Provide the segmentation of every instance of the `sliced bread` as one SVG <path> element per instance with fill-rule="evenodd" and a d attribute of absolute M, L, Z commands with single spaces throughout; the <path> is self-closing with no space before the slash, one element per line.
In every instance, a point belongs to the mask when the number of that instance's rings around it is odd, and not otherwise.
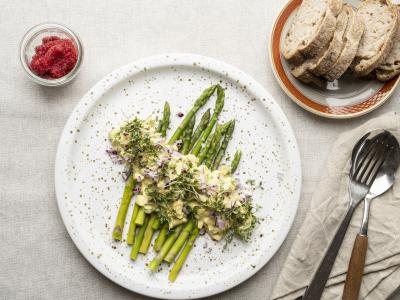
<path fill-rule="evenodd" d="M 342 5 L 342 0 L 303 0 L 294 18 L 290 28 L 284 40 L 282 53 L 285 59 L 294 65 L 298 65 L 304 62 L 305 59 L 315 57 L 331 40 L 335 30 L 336 22 L 336 15 L 340 12 Z"/>
<path fill-rule="evenodd" d="M 397 30 L 398 22 L 398 15 L 396 7 L 392 4 L 390 0 L 364 0 L 358 10 L 357 14 L 365 26 L 365 31 L 360 42 L 355 59 L 352 65 L 352 69 L 354 74 L 359 77 L 366 76 L 379 66 L 385 59 L 391 50 L 393 41 Z"/>
<path fill-rule="evenodd" d="M 317 57 L 307 60 L 299 66 L 293 68 L 291 72 L 293 76 L 302 81 L 306 83 L 315 82 L 314 76 L 320 76 L 324 74 L 334 65 L 338 58 L 340 54 L 344 40 L 344 34 L 346 30 L 349 17 L 348 7 L 349 6 L 345 5 L 337 20 L 335 31 L 334 35 L 331 41 L 321 52 Z"/>
<path fill-rule="evenodd" d="M 304 63 L 299 67 L 295 68 L 291 70 L 292 75 L 301 81 L 308 84 L 312 83 L 318 86 L 323 86 L 324 82 L 321 78 L 313 74 L 309 69 L 312 65 L 311 64 L 305 65 Z"/>
<path fill-rule="evenodd" d="M 344 35 L 344 42 L 339 56 L 337 60 L 331 67 L 324 75 L 324 78 L 329 81 L 333 81 L 338 79 L 344 74 L 351 64 L 353 60 L 356 55 L 359 44 L 364 31 L 364 25 L 352 7 L 346 4 L 346 12 L 349 17 Z"/>
<path fill-rule="evenodd" d="M 343 6 L 343 9 L 338 17 L 335 32 L 333 38 L 326 51 L 318 60 L 314 67 L 310 70 L 314 75 L 319 76 L 325 75 L 327 71 L 331 69 L 339 57 L 342 48 L 345 42 L 345 34 L 352 8 L 347 4 Z"/>
<path fill-rule="evenodd" d="M 382 81 L 386 81 L 390 80 L 397 75 L 400 74 L 400 20 L 397 31 L 394 39 L 392 48 L 389 54 L 386 58 L 376 70 L 376 75 L 378 79 Z M 400 19 L 400 6 L 397 6 L 398 10 L 399 17 Z"/>

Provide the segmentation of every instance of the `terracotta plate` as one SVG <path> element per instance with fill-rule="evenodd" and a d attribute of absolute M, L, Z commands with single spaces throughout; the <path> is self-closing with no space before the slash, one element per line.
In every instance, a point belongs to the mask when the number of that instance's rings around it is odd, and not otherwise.
<path fill-rule="evenodd" d="M 345 75 L 339 80 L 326 84 L 326 86 L 320 88 L 313 86 L 304 84 L 292 76 L 290 72 L 290 66 L 281 55 L 280 51 L 282 43 L 297 9 L 303 0 L 291 0 L 282 10 L 278 16 L 273 26 L 271 36 L 269 52 L 274 74 L 280 85 L 285 92 L 292 100 L 305 109 L 315 114 L 329 118 L 343 119 L 357 117 L 372 111 L 384 103 L 394 91 L 400 80 L 399 75 L 387 83 L 382 83 L 376 80 L 364 80 L 356 79 L 349 75 Z M 359 1 L 344 1 L 354 6 L 358 6 Z"/>

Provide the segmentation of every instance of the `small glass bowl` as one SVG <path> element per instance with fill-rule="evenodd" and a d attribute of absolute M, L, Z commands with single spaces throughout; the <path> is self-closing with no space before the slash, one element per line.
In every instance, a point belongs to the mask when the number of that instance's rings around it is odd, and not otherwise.
<path fill-rule="evenodd" d="M 34 82 L 44 86 L 60 86 L 65 85 L 73 80 L 79 72 L 83 58 L 83 48 L 81 40 L 76 33 L 64 25 L 56 23 L 42 23 L 31 28 L 24 36 L 20 44 L 20 60 L 23 68 L 28 77 Z M 68 38 L 72 40 L 77 50 L 78 58 L 77 56 L 77 61 L 73 69 L 63 77 L 55 79 L 45 79 L 35 74 L 30 68 L 30 62 L 35 52 L 35 47 L 36 47 L 42 44 L 42 39 L 49 36 L 57 36 L 61 38 Z"/>

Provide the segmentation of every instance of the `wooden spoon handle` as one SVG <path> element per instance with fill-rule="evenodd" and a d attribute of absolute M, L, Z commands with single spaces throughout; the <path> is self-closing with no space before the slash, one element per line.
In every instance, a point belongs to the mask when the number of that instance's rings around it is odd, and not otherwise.
<path fill-rule="evenodd" d="M 355 240 L 350 260 L 343 292 L 343 300 L 357 300 L 358 298 L 360 288 L 362 279 L 366 256 L 368 243 L 368 237 L 365 235 L 358 234 Z"/>

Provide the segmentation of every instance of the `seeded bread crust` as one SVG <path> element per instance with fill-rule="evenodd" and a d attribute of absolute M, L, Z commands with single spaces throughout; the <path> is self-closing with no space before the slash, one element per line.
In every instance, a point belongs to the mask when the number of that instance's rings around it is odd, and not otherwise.
<path fill-rule="evenodd" d="M 344 74 L 351 64 L 356 55 L 359 45 L 362 36 L 364 31 L 364 25 L 352 7 L 347 6 L 347 10 L 349 13 L 349 19 L 344 37 L 345 41 L 339 57 L 332 67 L 328 70 L 324 76 L 325 79 L 329 81 L 333 81 L 338 79 Z"/>
<path fill-rule="evenodd" d="M 392 4 L 390 0 L 367 0 L 362 3 L 357 12 L 360 19 L 364 24 L 365 32 L 362 37 L 356 56 L 352 65 L 352 69 L 355 76 L 360 77 L 366 76 L 379 66 L 386 58 L 390 52 L 397 30 L 399 22 L 397 8 Z"/>
<path fill-rule="evenodd" d="M 400 74 L 400 7 L 398 4 L 397 6 L 399 22 L 397 29 L 397 34 L 396 32 L 395 38 L 393 42 L 392 48 L 389 54 L 380 66 L 377 68 L 376 73 L 378 80 L 383 81 L 388 81 L 395 77 L 396 75 Z"/>
<path fill-rule="evenodd" d="M 301 65 L 306 59 L 316 57 L 332 39 L 336 25 L 336 17 L 342 7 L 342 0 L 303 0 L 303 1 L 295 16 L 290 29 L 285 38 L 282 54 L 283 54 L 284 58 L 294 65 Z M 314 21 L 310 23 L 310 17 Z"/>

